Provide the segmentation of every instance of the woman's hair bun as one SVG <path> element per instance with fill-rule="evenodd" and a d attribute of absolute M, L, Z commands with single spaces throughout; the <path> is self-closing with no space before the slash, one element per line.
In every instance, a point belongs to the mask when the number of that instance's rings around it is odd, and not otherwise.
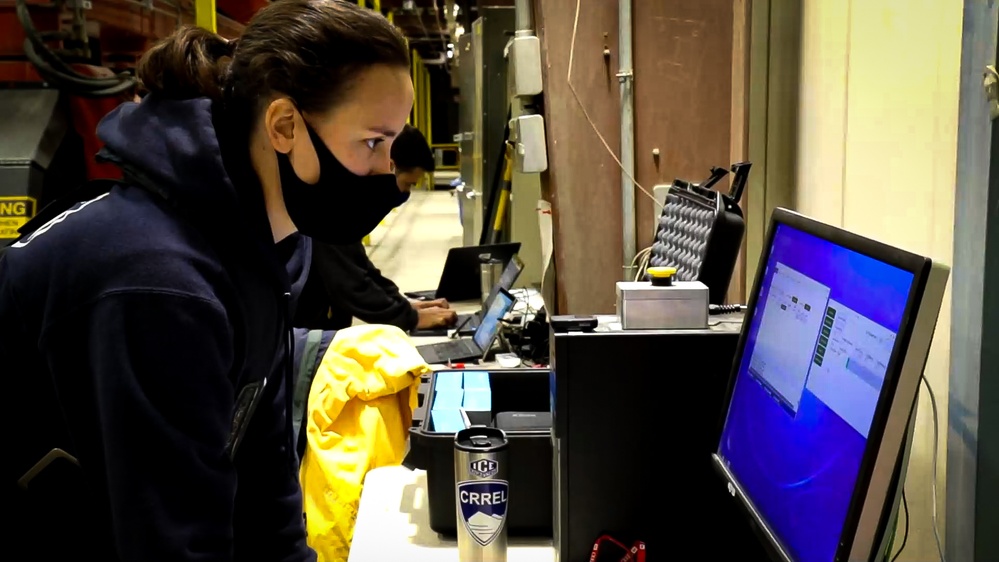
<path fill-rule="evenodd" d="M 201 97 L 217 99 L 221 96 L 226 68 L 231 60 L 236 45 L 236 41 L 229 41 L 214 33 L 200 27 L 186 26 L 180 28 L 171 35 L 159 42 L 143 55 L 138 65 L 137 74 L 142 89 L 161 98 L 176 99 L 191 99 Z"/>

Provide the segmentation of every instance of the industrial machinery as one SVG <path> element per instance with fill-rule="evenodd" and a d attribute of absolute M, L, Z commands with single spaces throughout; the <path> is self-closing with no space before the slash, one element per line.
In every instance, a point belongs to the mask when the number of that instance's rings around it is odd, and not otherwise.
<path fill-rule="evenodd" d="M 493 200 L 493 190 L 498 189 L 496 180 L 502 176 L 503 158 L 508 126 L 507 65 L 504 59 L 504 49 L 515 26 L 514 9 L 507 7 L 484 7 L 479 10 L 480 16 L 472 25 L 471 35 L 458 38 L 457 70 L 461 101 L 459 119 L 459 133 L 455 137 L 461 156 L 461 183 L 457 195 L 462 198 L 463 245 L 468 246 L 486 242 L 482 237 L 485 222 L 489 219 L 488 206 Z"/>
<path fill-rule="evenodd" d="M 56 0 L 48 3 L 35 0 L 0 0 L 0 105 L 7 115 L 0 123 L 0 247 L 17 237 L 17 230 L 49 201 L 88 179 L 118 177 L 118 170 L 93 159 L 100 148 L 95 132 L 99 120 L 120 103 L 135 96 L 134 68 L 140 56 L 153 42 L 168 35 L 180 25 L 194 23 L 215 29 L 225 37 L 237 37 L 246 21 L 268 0 L 221 0 L 215 1 L 191 0 Z"/>

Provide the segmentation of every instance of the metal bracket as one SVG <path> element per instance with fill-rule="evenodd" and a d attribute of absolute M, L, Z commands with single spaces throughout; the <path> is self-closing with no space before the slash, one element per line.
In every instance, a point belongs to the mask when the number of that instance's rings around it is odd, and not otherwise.
<path fill-rule="evenodd" d="M 629 82 L 634 79 L 634 74 L 632 70 L 622 70 L 615 74 L 620 83 L 624 83 Z"/>
<path fill-rule="evenodd" d="M 72 455 L 61 449 L 57 448 L 51 450 L 29 469 L 17 482 L 19 487 L 26 490 L 31 481 L 56 460 L 61 459 L 68 461 L 74 465 L 79 466 L 79 461 Z"/>

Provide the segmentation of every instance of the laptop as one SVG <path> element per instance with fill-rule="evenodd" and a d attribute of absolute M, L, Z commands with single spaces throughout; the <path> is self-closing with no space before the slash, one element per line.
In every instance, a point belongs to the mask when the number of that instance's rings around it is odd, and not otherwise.
<path fill-rule="evenodd" d="M 516 299 L 508 290 L 500 289 L 490 306 L 483 316 L 480 326 L 471 338 L 462 338 L 439 343 L 417 346 L 417 350 L 428 364 L 445 364 L 451 362 L 458 362 L 476 359 L 483 359 L 491 348 L 500 331 L 502 319 L 513 309 Z"/>
<path fill-rule="evenodd" d="M 483 260 L 492 259 L 500 260 L 506 266 L 515 254 L 519 252 L 521 245 L 520 241 L 500 244 L 451 248 L 449 252 L 436 290 L 403 293 L 409 298 L 421 300 L 432 300 L 441 298 L 455 302 L 481 299 L 480 265 Z"/>
<path fill-rule="evenodd" d="M 489 308 L 501 289 L 509 291 L 524 269 L 524 263 L 515 254 L 507 264 L 496 284 L 492 289 L 480 310 L 470 314 L 458 314 L 455 325 L 458 335 L 472 335 L 479 326 L 483 315 Z M 448 328 L 431 328 L 411 331 L 411 335 L 415 337 L 440 336 L 448 335 Z"/>
<path fill-rule="evenodd" d="M 456 329 L 460 335 L 472 335 L 479 327 L 483 316 L 497 297 L 501 289 L 502 290 L 510 291 L 512 287 L 524 269 L 524 264 L 516 254 L 507 264 L 502 273 L 497 283 L 492 289 L 480 311 L 470 314 L 461 314 L 457 316 Z"/>

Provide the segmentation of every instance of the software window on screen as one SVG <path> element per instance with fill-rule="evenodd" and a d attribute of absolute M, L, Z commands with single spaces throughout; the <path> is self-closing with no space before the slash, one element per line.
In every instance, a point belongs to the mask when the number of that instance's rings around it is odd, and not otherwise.
<path fill-rule="evenodd" d="M 895 333 L 850 309 L 837 301 L 831 300 L 825 312 L 823 327 L 819 336 L 808 377 L 807 389 L 857 431 L 866 438 L 869 430 L 895 340 Z"/>
<path fill-rule="evenodd" d="M 781 403 L 794 415 L 798 408 L 812 361 L 815 342 L 824 322 L 826 305 L 830 292 L 830 288 L 779 262 L 777 262 L 764 307 L 758 338 L 750 362 L 750 373 L 768 388 Z"/>

